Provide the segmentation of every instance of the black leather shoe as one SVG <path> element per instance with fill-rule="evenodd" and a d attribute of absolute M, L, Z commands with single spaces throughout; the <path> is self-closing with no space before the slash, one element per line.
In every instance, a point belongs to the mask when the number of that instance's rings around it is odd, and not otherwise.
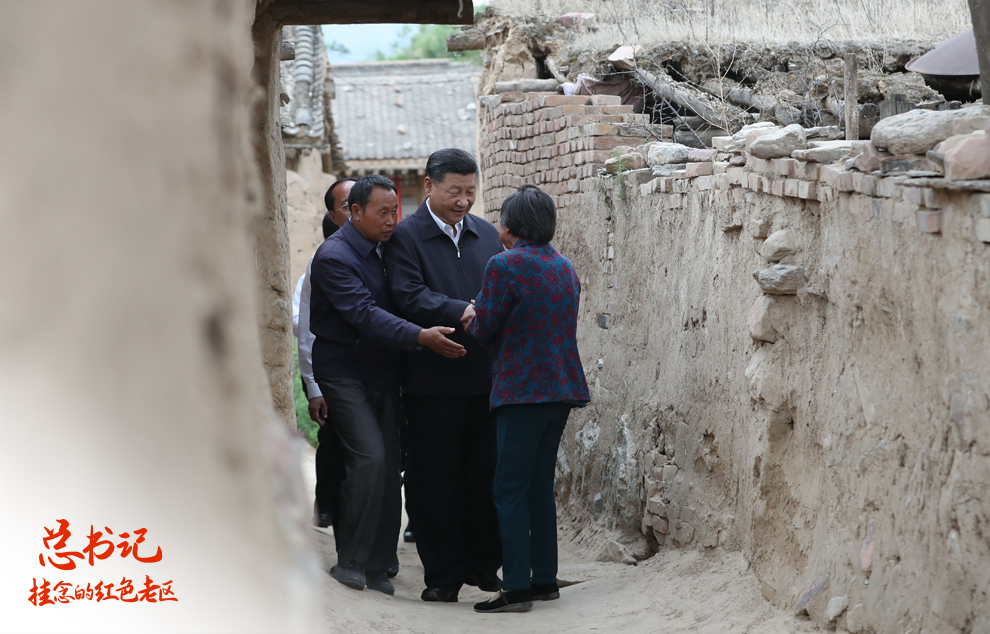
<path fill-rule="evenodd" d="M 556 583 L 552 584 L 537 584 L 531 586 L 532 598 L 535 601 L 548 601 L 558 599 L 560 596 L 559 588 Z"/>
<path fill-rule="evenodd" d="M 531 590 L 527 589 L 526 590 L 506 591 L 500 592 L 498 596 L 488 601 L 475 604 L 474 611 L 482 613 L 516 612 L 529 611 L 533 606 Z"/>
<path fill-rule="evenodd" d="M 437 588 L 428 588 L 423 591 L 421 597 L 423 601 L 432 602 L 458 602 L 458 592 L 453 590 Z"/>
<path fill-rule="evenodd" d="M 393 564 L 388 568 L 386 570 L 387 577 L 391 579 L 396 577 L 398 573 L 399 569 L 399 562 L 397 557 L 396 557 Z"/>
<path fill-rule="evenodd" d="M 502 582 L 494 572 L 481 572 L 479 573 L 473 573 L 467 576 L 465 580 L 465 584 L 478 587 L 481 590 L 487 592 L 497 592 L 502 590 Z"/>
<path fill-rule="evenodd" d="M 416 541 L 415 534 L 408 526 L 407 527 L 403 534 L 403 541 L 407 543 L 413 543 Z"/>
<path fill-rule="evenodd" d="M 366 571 L 367 589 L 374 590 L 390 595 L 394 595 L 395 591 L 393 584 L 389 581 L 385 571 Z"/>
<path fill-rule="evenodd" d="M 331 576 L 340 583 L 348 587 L 358 590 L 364 590 L 367 584 L 366 577 L 360 566 L 350 565 L 346 567 L 338 565 L 333 565 L 330 571 Z"/>

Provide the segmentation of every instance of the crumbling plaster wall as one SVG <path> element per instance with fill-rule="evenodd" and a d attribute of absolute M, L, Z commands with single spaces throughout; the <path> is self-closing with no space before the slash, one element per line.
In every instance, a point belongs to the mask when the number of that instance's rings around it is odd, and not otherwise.
<path fill-rule="evenodd" d="M 6 3 L 0 7 L 0 164 L 0 298 L 0 479 L 3 503 L 0 507 L 0 614 L 11 631 L 55 631 L 97 628 L 101 631 L 312 631 L 318 626 L 315 591 L 320 575 L 311 549 L 298 458 L 285 425 L 276 417 L 263 361 L 272 345 L 259 345 L 257 307 L 284 299 L 286 283 L 259 298 L 256 270 L 280 280 L 289 276 L 277 228 L 257 240 L 258 219 L 274 213 L 269 202 L 281 200 L 278 130 L 268 136 L 269 165 L 257 168 L 253 132 L 259 129 L 259 87 L 250 79 L 256 52 L 251 31 L 257 5 L 251 0 L 203 3 L 113 2 L 85 3 Z M 79 605 L 36 607 L 26 601 L 33 578 L 83 585 L 128 576 L 139 587 L 146 571 L 157 584 L 171 578 L 178 603 L 163 605 L 136 604 L 86 623 Z M 146 527 L 148 545 L 162 547 L 163 561 L 148 567 L 119 557 L 65 572 L 38 565 L 44 526 L 55 527 L 57 517 L 70 521 L 69 549 L 82 550 L 90 524 L 120 531 Z M 39 32 L 50 43 L 38 47 Z M 57 155 L 58 178 L 50 169 Z M 269 316 L 281 330 L 281 316 Z"/>
<path fill-rule="evenodd" d="M 292 354 L 290 258 L 286 187 L 285 160 L 279 117 L 281 27 L 265 11 L 267 1 L 259 0 L 257 14 L 252 30 L 255 49 L 254 78 L 263 91 L 255 103 L 252 124 L 254 131 L 255 153 L 263 189 L 262 213 L 255 223 L 256 238 L 255 257 L 257 269 L 258 317 L 263 359 L 275 408 L 286 424 L 296 427 L 292 381 Z"/>
<path fill-rule="evenodd" d="M 290 289 L 294 289 L 297 281 L 305 271 L 310 259 L 323 241 L 322 223 L 326 210 L 324 195 L 330 184 L 336 180 L 334 176 L 323 171 L 323 163 L 321 154 L 315 149 L 301 152 L 295 170 L 286 170 L 288 235 L 291 252 Z"/>
<path fill-rule="evenodd" d="M 574 414 L 564 448 L 573 475 L 567 507 L 591 523 L 596 494 L 600 511 L 620 525 L 648 516 L 654 520 L 650 532 L 668 546 L 741 548 L 751 558 L 770 601 L 792 608 L 807 583 L 828 574 L 828 587 L 811 602 L 808 612 L 820 622 L 830 596 L 848 596 L 850 631 L 899 631 L 921 626 L 926 631 L 985 631 L 988 627 L 990 483 L 990 246 L 973 238 L 974 215 L 990 215 L 990 201 L 969 195 L 954 195 L 942 211 L 942 235 L 918 232 L 912 216 L 896 223 L 880 209 L 887 202 L 849 192 L 824 203 L 746 191 L 726 208 L 711 190 L 621 198 L 608 189 L 584 195 L 584 205 L 563 215 L 556 246 L 574 260 L 583 282 L 580 347 L 593 391 L 593 405 Z M 801 250 L 789 258 L 809 272 L 808 290 L 793 296 L 767 296 L 775 344 L 751 340 L 746 315 L 763 294 L 750 274 L 765 265 L 748 230 L 724 232 L 723 227 L 761 218 L 796 235 Z M 622 495 L 614 477 L 618 455 L 635 454 L 636 495 Z M 674 197 L 682 197 L 682 206 L 664 207 Z"/>
<path fill-rule="evenodd" d="M 847 631 L 984 631 L 990 628 L 990 547 L 988 543 L 990 456 L 990 245 L 976 238 L 975 226 L 990 221 L 990 195 L 906 187 L 897 181 L 789 159 L 762 161 L 751 158 L 746 167 L 728 168 L 723 162 L 712 176 L 654 178 L 648 169 L 606 179 L 578 177 L 578 185 L 550 192 L 563 201 L 555 245 L 574 262 L 583 282 L 578 340 L 594 401 L 572 415 L 558 459 L 557 492 L 564 513 L 588 543 L 615 529 L 637 557 L 633 535 L 646 535 L 652 546 L 742 550 L 755 568 L 768 601 L 793 610 L 807 594 L 804 611 L 824 626 L 828 601 L 849 602 L 836 624 Z M 543 113 L 539 95 L 507 94 L 485 103 L 489 134 L 481 149 L 492 214 L 510 187 L 537 177 L 525 173 L 533 150 L 518 146 L 530 133 L 525 112 Z M 794 295 L 765 295 L 751 274 L 770 265 L 759 253 L 768 232 L 789 230 L 798 249 L 781 262 L 803 267 L 808 279 Z M 592 111 L 585 110 L 576 140 L 567 127 L 551 134 L 560 161 L 585 156 L 580 137 L 604 130 L 586 122 Z M 767 307 L 751 314 L 776 342 L 754 341 L 748 322 L 754 305 Z"/>

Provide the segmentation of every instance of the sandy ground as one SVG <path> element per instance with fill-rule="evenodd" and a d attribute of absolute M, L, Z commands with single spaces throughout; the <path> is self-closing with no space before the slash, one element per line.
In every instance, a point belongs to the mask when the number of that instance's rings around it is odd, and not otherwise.
<path fill-rule="evenodd" d="M 511 632 L 515 634 L 601 633 L 662 634 L 683 632 L 784 634 L 818 631 L 812 623 L 792 617 L 770 605 L 759 592 L 759 584 L 738 552 L 707 555 L 694 551 L 664 551 L 635 566 L 594 561 L 592 556 L 563 537 L 560 544 L 560 580 L 573 584 L 562 589 L 559 601 L 537 602 L 530 612 L 481 616 L 473 611 L 473 604 L 492 596 L 469 586 L 462 589 L 457 604 L 437 604 L 420 601 L 423 571 L 414 544 L 399 543 L 400 572 L 393 581 L 397 593 L 392 597 L 369 590 L 361 592 L 342 587 L 327 574 L 324 583 L 324 611 L 328 633 L 445 634 Z M 325 571 L 329 570 L 336 560 L 332 531 L 313 528 Z M 303 476 L 312 501 L 315 451 L 306 444 L 302 457 Z"/>

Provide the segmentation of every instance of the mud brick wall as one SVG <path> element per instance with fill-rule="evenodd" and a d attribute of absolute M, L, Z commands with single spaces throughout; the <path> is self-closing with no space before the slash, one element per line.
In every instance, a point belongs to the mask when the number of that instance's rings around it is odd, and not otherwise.
<path fill-rule="evenodd" d="M 990 632 L 990 388 L 990 204 L 990 183 L 957 184 L 864 173 L 791 158 L 764 160 L 749 156 L 740 167 L 712 161 L 665 167 L 660 177 L 647 168 L 600 178 L 596 169 L 617 145 L 637 145 L 646 138 L 619 134 L 631 113 L 613 110 L 600 98 L 504 95 L 487 102 L 482 153 L 490 212 L 521 182 L 536 182 L 558 197 L 562 211 L 553 245 L 573 261 L 582 281 L 579 346 L 593 401 L 571 415 L 558 460 L 556 489 L 562 512 L 584 542 L 614 549 L 616 541 L 638 558 L 645 549 L 682 548 L 741 551 L 754 568 L 768 602 L 807 616 L 824 628 L 852 632 Z"/>
<path fill-rule="evenodd" d="M 671 138 L 671 127 L 649 124 L 649 115 L 633 113 L 633 106 L 622 105 L 618 96 L 567 96 L 549 93 L 509 92 L 481 99 L 483 114 L 481 130 L 482 180 L 485 193 L 485 217 L 500 210 L 501 202 L 518 187 L 527 183 L 536 184 L 553 197 L 560 211 L 576 206 L 579 195 L 588 191 L 593 177 L 618 146 L 637 146 L 651 139 Z"/>

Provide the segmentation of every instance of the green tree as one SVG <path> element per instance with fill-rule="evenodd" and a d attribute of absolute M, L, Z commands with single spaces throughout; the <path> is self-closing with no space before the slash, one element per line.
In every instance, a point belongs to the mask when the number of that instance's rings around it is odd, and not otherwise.
<path fill-rule="evenodd" d="M 466 61 L 478 66 L 482 64 L 481 51 L 450 52 L 446 51 L 446 37 L 457 32 L 451 25 L 418 25 L 418 29 L 414 34 L 412 26 L 406 25 L 399 33 L 399 39 L 391 44 L 389 52 L 376 51 L 374 59 L 378 61 L 391 60 L 404 60 L 442 58 L 448 58 L 454 61 Z M 412 33 L 408 45 L 403 47 L 400 42 Z"/>

